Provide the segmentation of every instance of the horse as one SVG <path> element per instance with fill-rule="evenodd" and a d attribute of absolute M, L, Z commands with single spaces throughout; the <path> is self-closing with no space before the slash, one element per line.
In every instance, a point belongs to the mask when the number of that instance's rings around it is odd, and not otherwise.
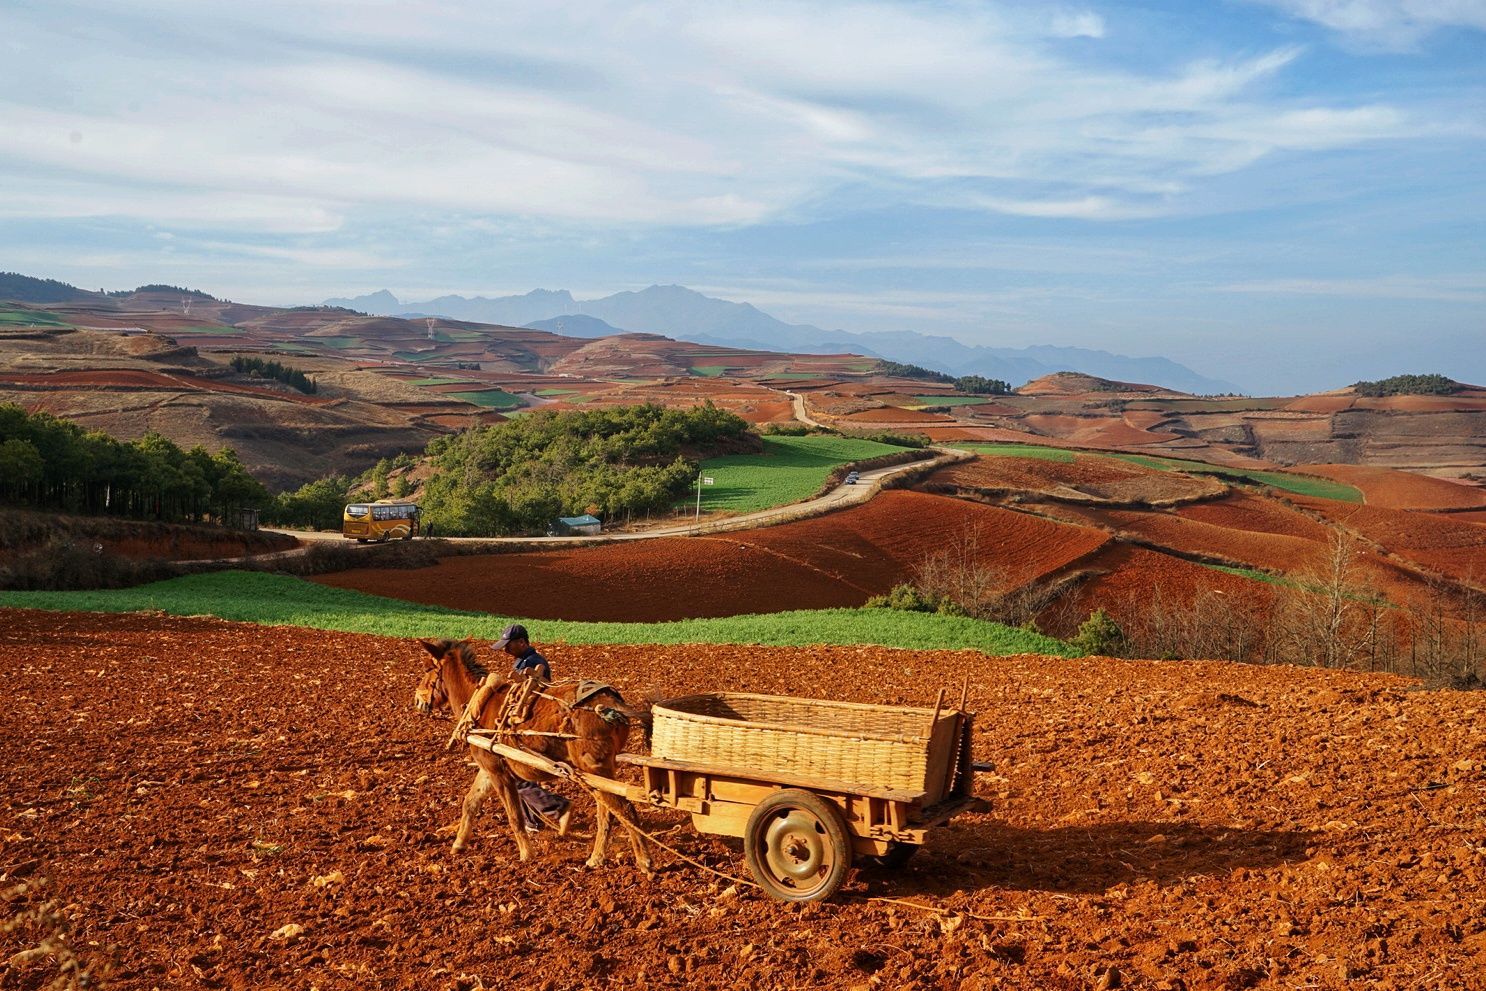
<path fill-rule="evenodd" d="M 649 713 L 628 707 L 616 691 L 606 687 L 578 701 L 580 682 L 566 681 L 545 686 L 531 697 L 529 715 L 520 723 L 522 747 L 556 762 L 565 762 L 580 771 L 614 778 L 617 755 L 624 750 L 632 720 L 644 720 Z M 452 851 L 459 854 L 468 844 L 475 816 L 492 790 L 500 796 L 523 863 L 531 857 L 531 845 L 522 824 L 516 778 L 537 783 L 553 781 L 554 777 L 531 766 L 503 758 L 471 743 L 470 752 L 479 770 L 465 797 Z M 430 657 L 414 698 L 415 709 L 429 715 L 446 704 L 455 715 L 464 711 L 488 671 L 476 658 L 471 640 L 419 640 Z M 604 863 L 611 815 L 628 830 L 636 865 L 647 875 L 652 873 L 651 863 L 630 804 L 618 796 L 590 788 L 596 800 L 595 845 L 586 865 L 594 868 Z M 511 679 L 496 683 L 478 712 L 472 713 L 474 728 L 492 728 L 503 709 L 506 697 L 522 681 Z"/>

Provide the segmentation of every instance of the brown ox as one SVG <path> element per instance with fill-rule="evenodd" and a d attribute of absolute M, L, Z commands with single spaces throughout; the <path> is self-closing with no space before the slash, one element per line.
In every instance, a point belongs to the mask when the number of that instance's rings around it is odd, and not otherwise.
<path fill-rule="evenodd" d="M 617 757 L 628 739 L 630 719 L 636 715 L 611 688 L 600 691 L 575 706 L 579 682 L 560 682 L 545 686 L 533 701 L 519 729 L 530 732 L 515 738 L 522 748 L 588 773 L 614 778 Z M 521 763 L 510 761 L 472 744 L 469 751 L 479 769 L 467 793 L 453 845 L 454 853 L 467 847 L 476 814 L 492 790 L 499 794 L 523 862 L 531 858 L 531 846 L 522 823 L 515 778 L 540 783 L 554 781 L 553 776 Z M 429 715 L 446 704 L 456 716 L 462 713 L 488 671 L 477 661 L 471 641 L 419 640 L 430 656 L 429 665 L 415 693 L 414 707 Z M 627 829 L 637 866 L 649 875 L 652 864 L 628 801 L 590 788 L 597 804 L 594 848 L 586 864 L 592 867 L 604 863 L 611 814 Z M 497 684 L 478 714 L 473 714 L 475 728 L 492 728 L 502 710 L 507 692 L 519 682 L 510 679 Z"/>

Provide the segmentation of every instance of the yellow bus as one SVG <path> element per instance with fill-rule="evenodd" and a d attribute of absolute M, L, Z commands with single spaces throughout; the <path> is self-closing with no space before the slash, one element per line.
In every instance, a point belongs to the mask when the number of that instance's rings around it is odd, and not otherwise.
<path fill-rule="evenodd" d="M 410 539 L 420 532 L 420 507 L 413 503 L 394 501 L 380 501 L 369 503 L 356 503 L 345 506 L 343 518 L 343 536 L 363 543 L 372 540 L 383 542 L 392 539 Z"/>

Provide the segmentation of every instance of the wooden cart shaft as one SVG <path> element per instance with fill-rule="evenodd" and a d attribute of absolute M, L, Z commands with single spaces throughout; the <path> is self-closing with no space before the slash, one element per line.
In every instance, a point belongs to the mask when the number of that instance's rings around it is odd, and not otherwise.
<path fill-rule="evenodd" d="M 889 789 L 866 784 L 828 781 L 816 778 L 621 754 L 619 761 L 640 769 L 642 781 L 637 785 L 578 770 L 535 753 L 503 743 L 479 730 L 469 733 L 466 743 L 557 777 L 576 779 L 586 786 L 636 803 L 691 813 L 694 827 L 700 832 L 742 837 L 753 809 L 767 796 L 784 788 L 803 788 L 838 805 L 857 855 L 881 856 L 894 844 L 924 844 L 930 829 L 963 812 L 985 810 L 989 805 L 973 796 L 974 765 L 971 758 L 972 713 L 959 711 L 954 752 L 947 763 L 943 800 L 925 806 L 926 793 Z"/>

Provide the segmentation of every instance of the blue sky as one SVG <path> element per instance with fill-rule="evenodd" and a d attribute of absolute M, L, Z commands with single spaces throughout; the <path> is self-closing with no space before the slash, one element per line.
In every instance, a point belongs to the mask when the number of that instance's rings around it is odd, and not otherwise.
<path fill-rule="evenodd" d="M 1073 345 L 1172 358 L 1260 393 L 1325 388 L 1398 371 L 1439 371 L 1486 383 L 1486 0 L 1237 0 L 1208 3 L 654 3 L 186 2 L 0 3 L 0 267 L 108 289 L 164 280 L 255 303 L 301 303 L 388 287 L 404 298 L 567 287 L 581 297 L 669 282 L 752 303 L 784 319 L 852 330 L 920 330 L 993 346 Z"/>

